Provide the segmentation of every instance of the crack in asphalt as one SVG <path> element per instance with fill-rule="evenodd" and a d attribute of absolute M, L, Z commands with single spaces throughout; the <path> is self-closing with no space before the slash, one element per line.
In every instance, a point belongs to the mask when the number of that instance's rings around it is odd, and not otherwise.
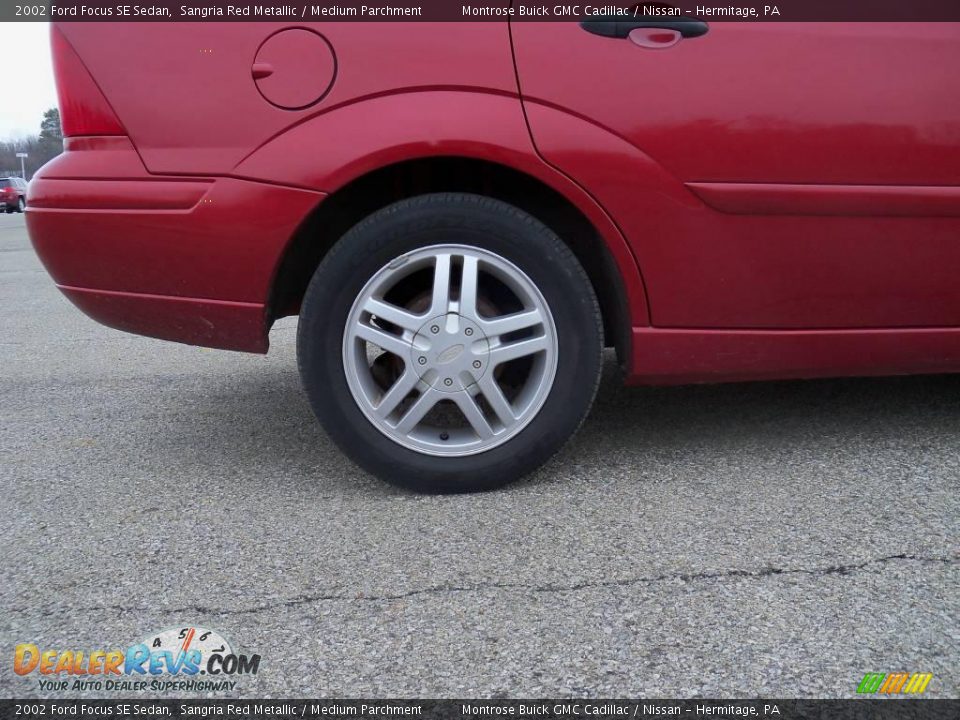
<path fill-rule="evenodd" d="M 680 573 L 606 581 L 602 580 L 563 585 L 550 583 L 539 585 L 523 583 L 479 583 L 474 585 L 454 586 L 450 585 L 427 587 L 391 594 L 366 595 L 362 593 L 303 595 L 249 608 L 228 609 L 194 605 L 163 610 L 164 613 L 193 613 L 201 615 L 240 615 L 255 614 L 281 608 L 290 608 L 322 602 L 381 602 L 401 600 L 421 595 L 480 592 L 492 590 L 525 590 L 535 593 L 560 593 L 594 589 L 624 587 L 680 581 L 687 582 L 726 578 L 764 578 L 787 575 L 845 576 L 874 565 L 880 565 L 898 561 L 928 563 L 955 564 L 960 557 L 927 557 L 902 553 L 868 560 L 858 563 L 806 569 L 768 567 L 755 570 L 735 569 L 712 572 Z M 86 608 L 72 608 L 73 611 L 96 612 L 110 611 L 119 612 L 151 612 L 152 608 L 112 605 Z M 52 609 L 43 613 L 46 617 L 55 613 Z"/>

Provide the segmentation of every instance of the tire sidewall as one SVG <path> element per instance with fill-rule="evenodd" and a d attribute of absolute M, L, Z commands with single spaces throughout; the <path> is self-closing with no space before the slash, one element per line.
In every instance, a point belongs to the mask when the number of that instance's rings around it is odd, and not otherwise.
<path fill-rule="evenodd" d="M 601 341 L 596 300 L 586 275 L 567 248 L 547 227 L 509 205 L 478 196 L 434 195 L 404 201 L 381 211 L 349 231 L 321 264 L 304 298 L 298 335 L 298 354 L 303 382 L 314 410 L 332 439 L 362 466 L 394 484 L 437 492 L 457 492 L 495 488 L 537 467 L 554 454 L 579 425 L 594 396 L 599 371 Z M 523 271 L 540 290 L 553 316 L 558 342 L 558 363 L 551 391 L 536 416 L 514 437 L 491 450 L 460 457 L 432 457 L 401 446 L 377 429 L 362 412 L 349 389 L 342 361 L 342 344 L 346 321 L 355 300 L 371 277 L 399 256 L 426 246 L 454 244 L 480 247 L 504 257 Z"/>

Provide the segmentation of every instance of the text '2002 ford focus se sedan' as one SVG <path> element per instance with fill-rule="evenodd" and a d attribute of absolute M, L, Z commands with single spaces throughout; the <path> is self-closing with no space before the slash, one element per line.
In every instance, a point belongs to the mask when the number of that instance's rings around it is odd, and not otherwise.
<path fill-rule="evenodd" d="M 556 22 L 369 23 L 54 23 L 50 32 L 67 150 L 41 170 L 30 186 L 27 221 L 34 246 L 61 290 L 86 314 L 115 328 L 185 343 L 263 353 L 275 319 L 299 313 L 298 364 L 313 408 L 331 437 L 356 462 L 391 483 L 432 492 L 496 488 L 540 466 L 573 434 L 587 413 L 598 385 L 603 345 L 614 347 L 629 383 L 665 383 L 959 371 L 960 359 L 960 92 L 945 92 L 960 76 L 960 25 L 928 23 L 608 23 Z"/>

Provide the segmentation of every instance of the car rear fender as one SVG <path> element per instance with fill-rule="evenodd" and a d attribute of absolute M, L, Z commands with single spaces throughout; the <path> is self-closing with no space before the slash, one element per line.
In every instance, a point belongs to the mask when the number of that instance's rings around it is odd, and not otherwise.
<path fill-rule="evenodd" d="M 243 160 L 231 173 L 236 177 L 288 184 L 329 194 L 375 170 L 405 161 L 434 157 L 455 157 L 481 159 L 524 173 L 563 195 L 592 223 L 611 253 L 624 284 L 632 326 L 647 326 L 649 316 L 642 276 L 626 240 L 609 214 L 590 192 L 565 173 L 543 161 L 532 143 L 518 98 L 497 93 L 441 90 L 422 91 L 382 96 L 341 106 L 308 120 L 275 137 Z M 590 145 L 584 145 L 583 153 L 591 153 Z"/>

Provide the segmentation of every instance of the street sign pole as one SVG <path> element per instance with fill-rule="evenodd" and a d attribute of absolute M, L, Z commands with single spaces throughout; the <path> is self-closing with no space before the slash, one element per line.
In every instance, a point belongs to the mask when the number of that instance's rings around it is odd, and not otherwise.
<path fill-rule="evenodd" d="M 28 157 L 28 153 L 21 152 L 16 153 L 16 157 L 19 157 L 21 161 L 21 176 L 25 181 L 25 158 Z"/>

